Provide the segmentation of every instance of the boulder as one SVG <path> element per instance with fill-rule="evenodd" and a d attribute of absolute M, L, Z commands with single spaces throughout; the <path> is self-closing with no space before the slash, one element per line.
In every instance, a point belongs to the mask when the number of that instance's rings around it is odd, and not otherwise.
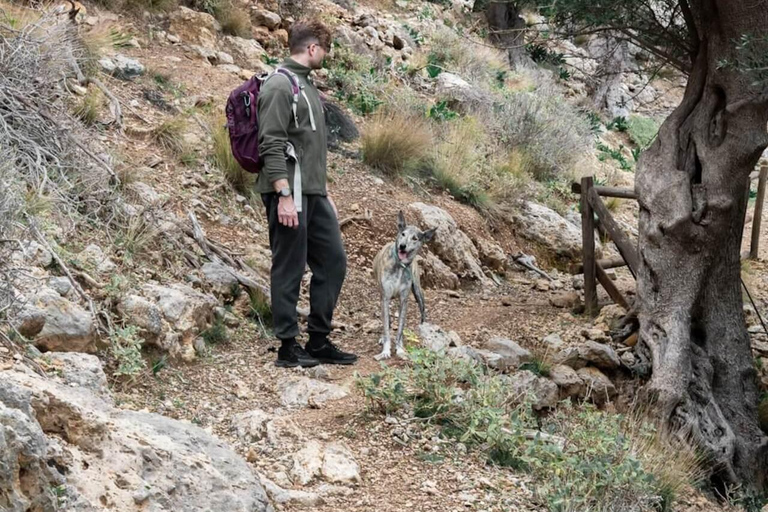
<path fill-rule="evenodd" d="M 40 244 L 34 241 L 26 241 L 22 242 L 22 249 L 21 254 L 23 262 L 30 265 L 42 268 L 47 268 L 53 264 L 53 255 L 44 247 Z"/>
<path fill-rule="evenodd" d="M 523 348 L 515 342 L 505 338 L 497 337 L 493 337 L 485 344 L 485 349 L 502 357 L 502 364 L 505 369 L 515 369 L 522 364 L 531 360 L 531 354 L 528 350 Z"/>
<path fill-rule="evenodd" d="M 581 229 L 564 219 L 560 214 L 545 206 L 528 201 L 523 203 L 520 209 L 513 213 L 511 219 L 515 226 L 518 234 L 537 244 L 550 253 L 567 262 L 580 262 L 582 258 L 581 252 L 582 248 L 582 236 Z M 596 240 L 595 244 L 597 254 L 601 251 L 600 241 Z"/>
<path fill-rule="evenodd" d="M 226 36 L 222 39 L 222 43 L 227 52 L 232 56 L 236 65 L 258 73 L 267 72 L 267 66 L 264 60 L 266 53 L 264 49 L 256 40 L 243 38 L 232 36 Z"/>
<path fill-rule="evenodd" d="M 220 263 L 208 262 L 202 266 L 201 271 L 205 280 L 216 295 L 228 296 L 233 294 L 233 290 L 239 286 L 239 281 L 232 271 L 226 266 Z"/>
<path fill-rule="evenodd" d="M 554 365 L 550 371 L 549 378 L 559 387 L 561 398 L 583 396 L 585 388 L 584 383 L 575 370 L 569 366 L 561 365 Z"/>
<path fill-rule="evenodd" d="M 409 205 L 408 207 L 416 214 L 422 229 L 437 229 L 434 238 L 430 245 L 430 249 L 460 277 L 483 281 L 487 281 L 480 266 L 478 250 L 470 239 L 458 226 L 454 219 L 444 210 L 438 207 L 419 202 Z"/>
<path fill-rule="evenodd" d="M 455 74 L 447 72 L 442 72 L 437 76 L 436 92 L 439 97 L 463 107 L 475 107 L 489 102 L 489 97 L 484 94 L 481 88 L 474 86 Z"/>
<path fill-rule="evenodd" d="M 251 17 L 252 23 L 256 26 L 263 26 L 271 30 L 277 29 L 280 25 L 282 21 L 281 17 L 277 14 L 273 12 L 253 6 L 251 13 Z"/>
<path fill-rule="evenodd" d="M 96 268 L 97 271 L 102 274 L 108 274 L 114 271 L 117 266 L 107 257 L 99 246 L 95 244 L 90 244 L 76 256 L 78 260 L 91 266 Z"/>
<path fill-rule="evenodd" d="M 614 370 L 620 367 L 621 362 L 615 351 L 609 346 L 590 340 L 578 347 L 578 357 L 587 363 L 604 370 Z"/>
<path fill-rule="evenodd" d="M 521 370 L 505 377 L 511 392 L 518 400 L 524 400 L 529 397 L 533 402 L 533 408 L 536 410 L 541 410 L 545 408 L 554 408 L 559 398 L 558 386 L 553 382 L 543 377 L 538 376 L 532 372 L 525 370 Z"/>
<path fill-rule="evenodd" d="M 126 324 L 138 326 L 140 330 L 139 334 L 145 341 L 159 345 L 166 330 L 166 325 L 164 321 L 162 313 L 157 305 L 142 297 L 137 295 L 130 294 L 121 298 L 117 305 L 117 310 Z"/>
<path fill-rule="evenodd" d="M 172 11 L 169 17 L 170 22 L 169 29 L 169 33 L 180 37 L 182 41 L 188 44 L 194 44 L 205 48 L 216 49 L 217 36 L 221 29 L 221 27 L 217 20 L 210 14 L 193 10 L 186 7 L 181 6 Z"/>
<path fill-rule="evenodd" d="M 564 346 L 564 342 L 559 334 L 555 333 L 551 333 L 542 340 L 547 349 L 551 353 L 560 351 Z"/>
<path fill-rule="evenodd" d="M 70 281 L 67 277 L 53 277 L 48 280 L 48 286 L 52 289 L 58 293 L 63 297 L 67 297 L 73 289 L 72 283 Z"/>
<path fill-rule="evenodd" d="M 115 408 L 105 386 L 106 376 L 94 366 L 96 359 L 86 356 L 83 365 L 75 361 L 79 354 L 65 356 L 66 364 L 74 368 L 87 368 L 85 380 L 70 380 L 78 377 L 74 369 L 63 376 L 51 374 L 44 378 L 17 366 L 0 373 L 0 457 L 1 487 L 6 511 L 53 510 L 58 507 L 51 500 L 67 503 L 67 510 L 88 511 L 104 510 L 107 502 L 113 510 L 224 510 L 238 512 L 267 512 L 272 510 L 263 489 L 246 462 L 223 443 L 196 426 L 150 413 L 142 413 Z"/>
<path fill-rule="evenodd" d="M 578 348 L 574 347 L 566 347 L 556 354 L 553 359 L 555 364 L 564 365 L 570 367 L 575 370 L 577 370 L 586 366 L 586 361 L 581 358 Z"/>
<path fill-rule="evenodd" d="M 508 263 L 506 254 L 503 248 L 494 242 L 482 238 L 474 239 L 475 246 L 477 247 L 481 263 L 488 267 L 490 269 L 499 272 L 503 272 L 506 268 Z"/>
<path fill-rule="evenodd" d="M 16 321 L 19 332 L 27 338 L 31 339 L 35 346 L 44 351 L 82 352 L 91 353 L 96 352 L 99 348 L 91 314 L 77 304 L 71 302 L 52 289 L 44 287 L 32 296 L 19 313 Z"/>
<path fill-rule="evenodd" d="M 585 367 L 578 370 L 576 373 L 582 380 L 584 384 L 584 389 L 581 397 L 592 401 L 598 405 L 604 404 L 616 396 L 617 392 L 615 387 L 609 378 L 602 373 L 599 369 L 592 367 Z"/>
<path fill-rule="evenodd" d="M 428 251 L 423 251 L 417 258 L 420 270 L 422 270 L 421 283 L 424 287 L 431 288 L 454 290 L 458 288 L 460 283 L 459 277 L 438 257 Z"/>

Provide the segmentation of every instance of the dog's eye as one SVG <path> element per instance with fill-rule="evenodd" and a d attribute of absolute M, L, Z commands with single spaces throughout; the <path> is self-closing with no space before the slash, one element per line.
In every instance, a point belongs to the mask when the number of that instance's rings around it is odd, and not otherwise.
<path fill-rule="evenodd" d="M 413 241 L 416 241 L 417 240 L 417 236 L 414 235 L 412 238 Z"/>

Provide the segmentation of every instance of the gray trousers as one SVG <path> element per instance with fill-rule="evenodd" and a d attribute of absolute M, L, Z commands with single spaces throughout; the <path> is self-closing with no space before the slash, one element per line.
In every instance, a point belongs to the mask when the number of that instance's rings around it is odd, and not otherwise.
<path fill-rule="evenodd" d="M 327 197 L 318 195 L 303 195 L 303 211 L 299 213 L 299 228 L 292 228 L 281 225 L 278 220 L 277 210 L 279 198 L 277 194 L 262 194 L 262 200 L 266 208 L 269 230 L 269 238 L 272 255 L 271 280 L 271 300 L 274 334 L 281 341 L 299 336 L 296 310 L 303 274 L 308 263 L 312 273 L 310 288 L 310 314 L 308 320 L 308 333 L 319 335 L 330 334 L 333 314 L 346 274 L 346 255 L 337 218 Z"/>

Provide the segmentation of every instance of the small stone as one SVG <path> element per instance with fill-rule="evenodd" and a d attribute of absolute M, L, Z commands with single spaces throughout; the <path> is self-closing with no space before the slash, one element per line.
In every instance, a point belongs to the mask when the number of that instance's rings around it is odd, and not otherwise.
<path fill-rule="evenodd" d="M 595 342 L 590 340 L 578 347 L 579 358 L 603 370 L 613 370 L 619 368 L 621 362 L 617 354 L 610 346 Z"/>
<path fill-rule="evenodd" d="M 167 34 L 166 39 L 170 42 L 174 44 L 178 44 L 181 43 L 181 39 L 177 36 L 173 34 Z"/>
<path fill-rule="evenodd" d="M 549 291 L 550 289 L 550 284 L 548 281 L 544 280 L 537 280 L 535 284 L 535 289 L 539 291 Z"/>
<path fill-rule="evenodd" d="M 551 333 L 543 339 L 543 343 L 547 346 L 547 348 L 553 351 L 558 351 L 562 349 L 564 345 L 564 342 L 559 334 L 555 333 Z"/>
<path fill-rule="evenodd" d="M 513 304 L 512 300 L 508 297 L 503 297 L 501 300 L 501 304 L 506 307 L 512 306 Z"/>
<path fill-rule="evenodd" d="M 631 368 L 635 363 L 635 357 L 633 353 L 628 351 L 629 352 L 624 352 L 620 357 L 622 363 L 627 367 Z"/>
<path fill-rule="evenodd" d="M 568 366 L 562 365 L 556 365 L 551 368 L 549 377 L 560 389 L 562 397 L 572 397 L 581 395 L 583 393 L 584 383 L 575 370 Z"/>
<path fill-rule="evenodd" d="M 344 444 L 336 442 L 326 446 L 321 472 L 324 479 L 332 483 L 358 483 L 361 481 L 360 468 L 349 449 Z"/>
<path fill-rule="evenodd" d="M 549 298 L 550 302 L 554 307 L 563 308 L 572 308 L 579 304 L 580 300 L 578 293 L 574 292 L 560 292 Z"/>

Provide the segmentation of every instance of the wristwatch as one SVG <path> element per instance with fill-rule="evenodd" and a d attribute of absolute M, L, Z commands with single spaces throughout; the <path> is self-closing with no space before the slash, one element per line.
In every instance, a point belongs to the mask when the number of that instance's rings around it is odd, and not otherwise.
<path fill-rule="evenodd" d="M 283 197 L 287 197 L 291 195 L 291 189 L 287 187 L 283 187 L 279 192 L 279 195 Z"/>

